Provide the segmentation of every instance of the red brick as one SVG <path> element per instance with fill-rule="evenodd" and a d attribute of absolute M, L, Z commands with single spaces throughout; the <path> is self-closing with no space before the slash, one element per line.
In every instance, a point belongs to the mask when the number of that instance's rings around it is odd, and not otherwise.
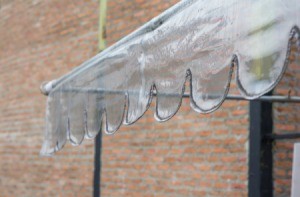
<path fill-rule="evenodd" d="M 46 98 L 41 95 L 38 88 L 41 83 L 58 77 L 80 64 L 97 53 L 98 31 L 98 2 L 90 0 L 58 0 L 32 1 L 2 0 L 0 11 L 0 47 L 0 62 L 0 87 L 1 91 L 0 96 L 0 132 L 3 136 L 0 140 L 0 172 L 1 178 L 0 182 L 1 196 L 92 196 L 94 140 L 86 141 L 79 148 L 68 145 L 53 158 L 40 158 L 38 154 L 43 136 L 45 102 Z M 172 120 L 162 124 L 155 122 L 153 116 L 155 104 L 136 124 L 122 128 L 113 136 L 103 136 L 101 189 L 103 196 L 182 196 L 247 196 L 248 161 L 247 150 L 249 131 L 248 102 L 225 101 L 217 112 L 207 115 L 200 115 L 190 110 L 189 99 L 184 99 L 180 110 Z M 178 1 L 174 0 L 159 1 L 133 0 L 108 0 L 107 41 L 109 46 Z M 294 140 L 274 143 L 274 196 L 289 196 L 293 145 Z M 299 131 L 299 105 L 274 104 L 274 132 L 278 133 L 295 132 Z M 300 95 L 299 84 L 300 70 L 299 62 L 295 61 L 289 68 L 280 84 L 273 93 L 288 95 L 290 88 L 293 95 Z M 238 94 L 235 82 L 232 82 L 230 93 Z M 292 59 L 298 58 L 294 54 Z"/>

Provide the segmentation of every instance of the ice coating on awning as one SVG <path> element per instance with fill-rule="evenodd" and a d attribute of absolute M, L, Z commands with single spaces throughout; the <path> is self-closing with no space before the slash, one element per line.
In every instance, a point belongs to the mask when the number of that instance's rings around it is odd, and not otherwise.
<path fill-rule="evenodd" d="M 234 66 L 236 66 L 236 74 L 237 84 L 242 95 L 249 99 L 254 99 L 271 90 L 279 81 L 287 65 L 291 42 L 293 38 L 298 39 L 300 23 L 300 0 L 295 0 L 199 0 L 194 2 L 152 31 L 137 37 L 107 54 L 86 62 L 86 68 L 65 80 L 51 91 L 48 97 L 46 113 L 46 125 L 45 138 L 41 154 L 49 155 L 61 149 L 68 139 L 73 145 L 79 145 L 84 138 L 94 138 L 100 129 L 103 116 L 106 121 L 105 125 L 106 132 L 111 134 L 118 130 L 121 124 L 132 124 L 143 115 L 151 103 L 153 90 L 157 93 L 157 102 L 155 118 L 159 121 L 165 121 L 173 117 L 180 107 L 186 81 L 190 81 L 190 99 L 192 108 L 199 113 L 208 113 L 217 109 L 223 102 L 227 94 Z"/>

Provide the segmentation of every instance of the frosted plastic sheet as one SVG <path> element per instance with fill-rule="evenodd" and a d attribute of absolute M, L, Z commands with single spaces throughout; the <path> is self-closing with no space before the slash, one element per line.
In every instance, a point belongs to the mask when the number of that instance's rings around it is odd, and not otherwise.
<path fill-rule="evenodd" d="M 254 99 L 271 90 L 279 81 L 288 63 L 291 39 L 298 39 L 300 22 L 300 0 L 198 0 L 189 5 L 151 32 L 135 38 L 103 57 L 99 56 L 86 63 L 85 69 L 68 78 L 52 90 L 48 98 L 47 105 L 45 140 L 41 151 L 42 155 L 50 155 L 62 148 L 68 139 L 73 145 L 79 145 L 84 138 L 92 138 L 96 136 L 101 126 L 101 120 L 105 117 L 106 133 L 113 134 L 122 124 L 132 124 L 142 116 L 150 105 L 153 91 L 157 92 L 157 102 L 155 118 L 159 121 L 165 121 L 174 116 L 180 106 L 186 81 L 190 79 L 191 93 L 191 108 L 200 113 L 208 113 L 217 109 L 223 102 L 227 94 L 234 66 L 236 66 L 236 77 L 238 87 L 242 95 L 249 99 Z"/>

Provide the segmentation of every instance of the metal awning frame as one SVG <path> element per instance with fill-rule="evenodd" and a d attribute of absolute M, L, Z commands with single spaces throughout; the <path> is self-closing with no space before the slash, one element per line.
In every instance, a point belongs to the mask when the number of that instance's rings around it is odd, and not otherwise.
<path fill-rule="evenodd" d="M 273 184 L 272 181 L 272 172 L 273 168 L 272 163 L 272 143 L 274 140 L 293 139 L 300 138 L 300 133 L 276 134 L 272 133 L 273 128 L 272 111 L 272 103 L 300 103 L 300 97 L 288 95 L 284 96 L 280 95 L 265 95 L 250 101 L 250 131 L 249 142 L 250 146 L 249 155 L 249 182 L 248 184 L 249 196 L 273 196 L 272 191 Z M 166 21 L 173 16 L 197 0 L 183 0 L 151 20 L 135 31 L 122 39 L 82 65 L 76 68 L 71 72 L 55 80 L 42 84 L 40 89 L 44 95 L 48 95 L 54 88 L 75 75 L 89 68 L 87 65 L 95 61 L 99 61 L 108 54 L 117 48 L 144 34 L 151 32 L 162 25 Z M 100 188 L 101 158 L 102 135 L 101 131 L 95 140 L 95 157 L 94 192 L 94 196 L 99 196 Z M 242 101 L 249 100 L 239 95 L 227 95 L 226 100 L 240 100 Z M 72 91 L 103 92 L 118 93 L 113 90 L 70 90 Z M 184 98 L 189 98 L 191 94 L 185 93 L 181 96 Z M 153 92 L 152 96 L 156 96 L 156 92 Z"/>

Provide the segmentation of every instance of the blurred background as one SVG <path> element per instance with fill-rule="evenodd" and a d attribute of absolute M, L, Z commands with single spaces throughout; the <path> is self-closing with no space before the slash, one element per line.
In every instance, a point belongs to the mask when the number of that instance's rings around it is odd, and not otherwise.
<path fill-rule="evenodd" d="M 99 47 L 109 46 L 177 2 L 176 0 L 107 0 L 25 0 L 0 0 L 0 196 L 93 196 L 94 150 L 94 140 L 85 140 L 80 147 L 73 147 L 69 144 L 52 158 L 39 157 L 39 153 L 43 138 L 46 97 L 41 94 L 39 88 L 42 82 L 52 80 L 64 74 L 99 52 Z M 189 99 L 184 99 L 181 109 L 174 118 L 165 123 L 157 123 L 154 119 L 153 107 L 133 126 L 123 126 L 113 137 L 103 134 L 101 152 L 101 178 L 98 186 L 101 190 L 101 196 L 249 196 L 249 133 L 250 121 L 249 112 L 250 106 L 248 101 L 225 101 L 219 110 L 209 115 L 201 115 L 189 109 Z M 296 140 L 271 140 L 271 157 L 269 169 L 272 173 L 269 180 L 273 186 L 272 192 L 274 196 L 290 196 L 293 144 Z M 273 111 L 270 115 L 273 121 L 273 132 L 278 134 L 300 132 L 300 104 L 278 104 L 274 103 L 272 107 Z M 292 61 L 283 79 L 277 87 L 273 94 L 289 95 L 300 95 L 300 72 L 299 57 L 292 53 Z M 230 94 L 239 94 L 233 82 Z"/>

